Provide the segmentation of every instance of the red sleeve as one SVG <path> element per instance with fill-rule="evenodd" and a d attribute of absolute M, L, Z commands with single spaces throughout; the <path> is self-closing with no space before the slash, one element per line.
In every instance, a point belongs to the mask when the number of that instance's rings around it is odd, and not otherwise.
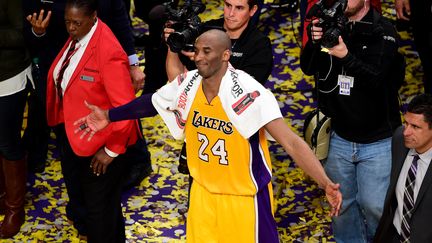
<path fill-rule="evenodd" d="M 119 51 L 110 56 L 104 66 L 101 74 L 104 81 L 104 86 L 110 102 L 113 107 L 117 107 L 127 103 L 134 99 L 135 97 L 130 77 L 127 57 L 124 53 Z M 121 121 L 110 124 L 112 127 L 112 132 L 108 135 L 105 146 L 113 152 L 121 154 L 125 152 L 127 146 L 130 142 L 131 135 L 135 130 L 136 126 L 135 121 L 131 120 L 126 121 Z"/>
<path fill-rule="evenodd" d="M 303 27 L 302 45 L 303 48 L 308 40 L 307 32 L 307 28 L 310 23 L 310 21 L 308 21 L 305 19 Z M 308 13 L 309 9 L 317 2 L 319 1 L 317 0 L 308 0 L 307 8 L 306 13 Z"/>

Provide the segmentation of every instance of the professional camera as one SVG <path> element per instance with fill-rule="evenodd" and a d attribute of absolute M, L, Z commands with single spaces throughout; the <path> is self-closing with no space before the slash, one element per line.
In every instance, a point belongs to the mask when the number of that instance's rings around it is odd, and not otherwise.
<path fill-rule="evenodd" d="M 323 29 L 323 35 L 321 41 L 321 46 L 328 48 L 331 48 L 339 43 L 338 38 L 344 30 L 348 22 L 348 18 L 344 14 L 345 10 L 347 6 L 347 0 L 319 0 L 316 4 L 312 6 L 307 14 L 306 18 L 308 19 L 319 18 L 319 21 L 317 25 Z"/>
<path fill-rule="evenodd" d="M 170 34 L 167 40 L 167 44 L 169 45 L 171 51 L 177 53 L 183 50 L 193 50 L 194 41 L 198 37 L 201 32 L 202 22 L 198 15 L 205 10 L 205 5 L 201 2 L 187 1 L 181 9 L 177 10 L 172 8 L 172 3 L 165 3 L 165 9 L 168 20 L 171 24 L 170 28 L 174 28 L 174 32 Z"/>

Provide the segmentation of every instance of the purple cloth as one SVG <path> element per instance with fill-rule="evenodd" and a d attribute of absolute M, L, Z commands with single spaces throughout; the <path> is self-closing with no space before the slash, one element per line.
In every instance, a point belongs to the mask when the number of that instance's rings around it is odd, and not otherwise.
<path fill-rule="evenodd" d="M 157 112 L 153 105 L 151 101 L 152 93 L 150 94 L 145 94 L 137 98 L 126 104 L 109 110 L 109 118 L 112 122 L 124 120 L 131 120 L 146 117 L 156 116 Z"/>

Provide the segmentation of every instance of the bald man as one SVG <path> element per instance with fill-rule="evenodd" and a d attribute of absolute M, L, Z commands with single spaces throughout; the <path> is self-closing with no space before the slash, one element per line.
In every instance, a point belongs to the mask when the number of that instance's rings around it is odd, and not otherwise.
<path fill-rule="evenodd" d="M 193 181 L 190 197 L 190 207 L 188 212 L 186 237 L 188 242 L 256 242 L 275 243 L 279 242 L 276 223 L 273 216 L 273 204 L 271 178 L 271 163 L 266 138 L 266 132 L 277 140 L 302 169 L 318 182 L 321 187 L 325 189 L 326 195 L 332 206 L 332 214 L 337 215 L 342 197 L 339 191 L 339 185 L 332 183 L 325 173 L 321 165 L 304 141 L 288 128 L 283 120 L 277 103 L 272 93 L 243 71 L 234 69 L 229 63 L 231 44 L 228 35 L 219 30 L 210 30 L 201 35 L 195 42 L 195 62 L 198 69 L 181 75 L 154 94 L 140 97 L 129 104 L 106 111 L 92 105 L 88 105 L 92 113 L 76 122 L 77 132 L 82 132 L 82 138 L 90 133 L 89 140 L 95 132 L 102 129 L 110 122 L 149 116 L 160 114 L 175 139 L 187 139 L 188 164 Z"/>

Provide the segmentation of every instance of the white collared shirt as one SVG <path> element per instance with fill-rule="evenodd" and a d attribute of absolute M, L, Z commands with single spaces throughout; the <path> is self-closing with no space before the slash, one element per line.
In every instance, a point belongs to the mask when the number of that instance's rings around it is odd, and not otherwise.
<path fill-rule="evenodd" d="M 29 79 L 32 84 L 33 88 L 35 88 L 33 80 L 31 70 L 32 72 L 32 66 L 30 63 L 30 65 L 18 74 L 8 79 L 4 80 L 0 82 L 0 97 L 8 96 L 14 94 L 15 94 L 25 89 L 27 84 L 27 79 Z"/>
<path fill-rule="evenodd" d="M 406 179 L 407 175 L 412 163 L 414 155 L 418 154 L 414 149 L 410 149 L 407 155 L 400 173 L 399 176 L 396 187 L 396 197 L 398 204 L 396 211 L 394 216 L 393 223 L 399 234 L 400 234 L 401 230 L 401 226 L 403 211 L 403 201 L 405 186 Z M 428 168 L 432 158 L 432 148 L 431 148 L 423 154 L 419 154 L 420 160 L 419 158 L 417 168 L 416 179 L 414 189 L 414 201 L 416 201 L 419 191 Z"/>
<path fill-rule="evenodd" d="M 81 59 L 96 29 L 98 24 L 98 19 L 95 24 L 94 24 L 89 32 L 81 39 L 80 39 L 76 45 L 76 50 L 75 52 L 70 59 L 69 65 L 67 67 L 64 72 L 63 76 L 63 80 L 61 84 L 63 94 L 71 78 Z M 72 42 L 70 42 L 68 46 L 65 50 L 62 56 L 58 62 L 54 70 L 53 76 L 56 84 L 57 82 L 59 77 L 58 76 L 62 63 L 66 56 Z"/>

